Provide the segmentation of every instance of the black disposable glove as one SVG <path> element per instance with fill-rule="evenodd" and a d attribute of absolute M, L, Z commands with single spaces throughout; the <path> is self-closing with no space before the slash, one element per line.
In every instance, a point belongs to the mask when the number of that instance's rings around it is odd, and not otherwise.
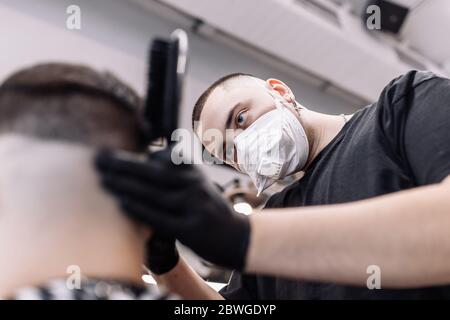
<path fill-rule="evenodd" d="M 102 184 L 117 197 L 123 210 L 133 218 L 151 227 L 156 231 L 175 237 L 203 258 L 213 263 L 227 267 L 240 270 L 244 268 L 250 236 L 250 225 L 247 217 L 237 213 L 232 209 L 213 184 L 208 181 L 197 168 L 192 165 L 176 165 L 171 162 L 170 151 L 165 150 L 154 154 L 144 161 L 130 155 L 126 156 L 122 153 L 103 152 L 99 154 L 96 160 L 96 165 L 102 175 Z"/>
<path fill-rule="evenodd" d="M 177 264 L 179 260 L 179 256 L 177 248 L 175 243 L 176 241 L 174 237 L 164 235 L 156 232 L 148 242 L 146 247 L 147 251 L 146 267 L 155 275 L 161 275 L 166 273 L 173 269 Z"/>

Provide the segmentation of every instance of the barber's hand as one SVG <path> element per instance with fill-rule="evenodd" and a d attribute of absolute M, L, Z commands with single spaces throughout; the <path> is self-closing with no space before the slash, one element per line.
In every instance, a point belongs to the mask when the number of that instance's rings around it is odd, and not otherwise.
<path fill-rule="evenodd" d="M 123 210 L 133 218 L 151 227 L 156 231 L 175 237 L 203 258 L 211 262 L 227 267 L 240 270 L 244 269 L 250 234 L 250 225 L 247 217 L 235 212 L 218 191 L 216 187 L 206 179 L 198 169 L 192 165 L 176 165 L 171 162 L 170 151 L 165 150 L 151 155 L 149 159 L 141 160 L 129 155 L 124 157 L 122 153 L 104 152 L 98 155 L 96 161 L 97 167 L 102 175 L 102 184 L 117 197 Z"/>
<path fill-rule="evenodd" d="M 176 247 L 176 241 L 174 237 L 165 235 L 155 232 L 151 238 L 148 242 L 146 247 L 147 249 L 146 267 L 155 275 L 161 275 L 166 273 L 173 269 L 177 264 L 179 260 L 179 256 L 178 251 Z"/>

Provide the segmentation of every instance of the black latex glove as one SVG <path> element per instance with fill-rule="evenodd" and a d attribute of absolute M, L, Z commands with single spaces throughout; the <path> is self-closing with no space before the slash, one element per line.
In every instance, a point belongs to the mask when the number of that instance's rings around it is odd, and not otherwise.
<path fill-rule="evenodd" d="M 177 248 L 175 243 L 176 241 L 174 237 L 168 236 L 158 233 L 154 233 L 151 238 L 148 242 L 146 247 L 147 251 L 146 267 L 155 275 L 161 275 L 166 273 L 173 269 L 177 264 L 179 260 L 179 256 Z"/>
<path fill-rule="evenodd" d="M 240 270 L 244 268 L 250 236 L 250 225 L 247 217 L 237 213 L 232 209 L 213 184 L 209 182 L 194 165 L 176 165 L 171 162 L 170 151 L 165 150 L 151 155 L 149 159 L 139 160 L 132 156 L 126 156 L 122 153 L 103 152 L 99 154 L 96 160 L 96 165 L 102 175 L 102 184 L 117 197 L 123 210 L 133 218 L 151 227 L 157 231 L 175 237 L 203 258 L 213 263 L 227 267 Z"/>

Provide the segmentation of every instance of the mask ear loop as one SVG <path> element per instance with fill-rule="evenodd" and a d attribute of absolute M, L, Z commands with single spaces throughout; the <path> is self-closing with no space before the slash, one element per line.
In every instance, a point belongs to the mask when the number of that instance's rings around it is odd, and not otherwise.
<path fill-rule="evenodd" d="M 298 112 L 300 112 L 301 108 L 298 104 L 294 98 L 293 100 L 293 109 L 297 111 Z"/>

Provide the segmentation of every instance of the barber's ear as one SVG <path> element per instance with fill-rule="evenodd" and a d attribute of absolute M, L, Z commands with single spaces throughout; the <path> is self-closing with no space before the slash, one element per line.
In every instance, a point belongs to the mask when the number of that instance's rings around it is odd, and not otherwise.
<path fill-rule="evenodd" d="M 275 91 L 288 102 L 293 102 L 295 101 L 295 97 L 290 88 L 284 83 L 280 80 L 272 78 L 265 80 L 268 85 L 270 89 Z"/>

